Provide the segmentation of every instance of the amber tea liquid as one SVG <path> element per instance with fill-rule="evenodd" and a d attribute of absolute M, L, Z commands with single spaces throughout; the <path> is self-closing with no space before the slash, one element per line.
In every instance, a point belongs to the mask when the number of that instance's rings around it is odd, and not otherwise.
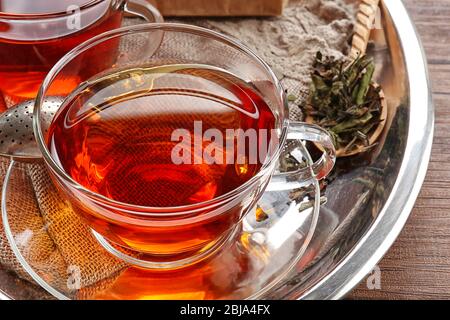
<path fill-rule="evenodd" d="M 63 13 L 72 5 L 84 6 L 89 0 L 0 0 L 0 14 L 7 18 L 0 20 L 0 112 L 12 106 L 25 100 L 34 99 L 44 78 L 53 65 L 74 47 L 99 34 L 121 26 L 122 12 L 119 8 L 110 8 L 111 4 L 110 0 L 103 1 L 88 9 L 81 11 L 79 24 L 74 16 L 64 16 L 51 19 L 42 18 L 42 19 L 27 18 L 27 15 Z M 114 57 L 114 43 L 110 42 L 108 47 L 103 46 L 104 53 L 92 58 L 88 65 L 83 65 L 88 73 L 90 66 L 102 65 Z M 54 86 L 54 94 L 66 94 L 73 89 L 72 84 L 78 79 L 68 79 L 58 87 Z M 19 21 L 12 19 L 8 19 L 8 15 L 13 15 L 23 19 Z"/>
<path fill-rule="evenodd" d="M 182 140 L 172 141 L 172 133 L 179 128 L 189 130 L 193 142 L 199 132 L 194 132 L 194 122 L 202 122 L 202 133 L 211 128 L 219 129 L 226 139 L 226 129 L 255 129 L 274 128 L 274 116 L 266 103 L 251 87 L 241 80 L 225 72 L 205 66 L 178 65 L 135 69 L 116 73 L 98 80 L 94 80 L 80 88 L 64 103 L 62 110 L 53 121 L 48 140 L 54 156 L 74 180 L 88 189 L 120 202 L 144 206 L 163 207 L 188 205 L 213 199 L 238 187 L 258 172 L 261 163 L 235 163 L 193 164 L 174 164 L 172 160 L 172 149 Z M 226 155 L 225 143 L 219 151 Z M 203 141 L 202 147 L 209 145 L 208 141 Z"/>
<path fill-rule="evenodd" d="M 180 141 L 172 141 L 172 133 L 180 127 L 189 133 L 193 141 L 198 137 L 193 124 L 201 122 L 202 133 L 213 128 L 225 134 L 227 129 L 274 129 L 275 119 L 268 105 L 251 85 L 223 70 L 203 65 L 168 65 L 163 66 L 122 70 L 85 83 L 66 99 L 52 123 L 48 133 L 48 145 L 53 157 L 75 181 L 90 190 L 122 203 L 151 207 L 175 207 L 201 203 L 221 196 L 245 183 L 259 171 L 262 162 L 237 161 L 233 163 L 205 163 L 175 164 L 172 160 L 172 150 Z M 111 232 L 118 242 L 148 251 L 176 252 L 179 244 L 189 242 L 188 248 L 203 245 L 228 229 L 240 219 L 243 208 L 238 205 L 234 210 L 220 216 L 212 222 L 193 231 L 189 228 L 164 230 L 165 234 L 131 226 L 104 225 L 94 214 L 83 213 L 91 223 L 104 232 Z M 245 153 L 260 146 L 261 140 L 251 145 L 248 141 L 245 145 Z M 224 142 L 216 151 L 226 157 L 228 151 Z M 201 141 L 201 149 L 206 148 L 212 141 Z M 194 145 L 189 145 L 195 158 Z M 158 242 L 161 247 L 155 248 L 154 242 Z"/>

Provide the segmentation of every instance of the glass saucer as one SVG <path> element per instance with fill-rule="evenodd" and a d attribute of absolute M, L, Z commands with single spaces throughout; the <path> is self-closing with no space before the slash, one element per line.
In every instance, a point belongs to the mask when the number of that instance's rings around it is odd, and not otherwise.
<path fill-rule="evenodd" d="M 45 220 L 32 186 L 31 178 L 25 164 L 12 161 L 9 166 L 3 186 L 2 195 L 2 219 L 5 233 L 13 253 L 24 270 L 26 275 L 58 299 L 249 299 L 270 298 L 272 288 L 281 282 L 290 273 L 295 272 L 299 265 L 305 265 L 311 260 L 305 252 L 312 238 L 319 217 L 320 195 L 319 183 L 316 179 L 303 189 L 266 191 L 255 207 L 243 220 L 232 236 L 210 257 L 189 267 L 173 270 L 161 271 L 128 265 L 114 258 L 98 242 L 94 242 L 96 255 L 86 252 L 82 260 L 83 266 L 71 264 L 56 243 L 48 244 L 51 239 L 48 232 L 51 228 L 51 221 Z M 27 207 L 19 204 L 25 202 L 39 209 L 35 217 L 24 217 Z M 76 250 L 79 244 L 74 242 L 76 237 L 63 239 Z M 98 252 L 108 261 L 104 264 L 98 261 Z M 36 222 L 39 217 L 43 225 Z M 306 157 L 311 159 L 308 153 Z M 17 192 L 19 186 L 21 191 Z"/>

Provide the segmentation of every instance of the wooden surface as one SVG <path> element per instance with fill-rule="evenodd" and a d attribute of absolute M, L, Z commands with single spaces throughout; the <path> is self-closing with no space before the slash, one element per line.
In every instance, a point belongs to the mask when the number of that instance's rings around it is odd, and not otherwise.
<path fill-rule="evenodd" d="M 400 236 L 379 265 L 381 273 L 381 289 L 369 290 L 365 279 L 348 297 L 352 299 L 450 299 L 450 0 L 403 0 L 419 32 L 427 55 L 434 100 L 436 120 L 435 135 L 430 165 L 425 182 L 410 218 Z"/>

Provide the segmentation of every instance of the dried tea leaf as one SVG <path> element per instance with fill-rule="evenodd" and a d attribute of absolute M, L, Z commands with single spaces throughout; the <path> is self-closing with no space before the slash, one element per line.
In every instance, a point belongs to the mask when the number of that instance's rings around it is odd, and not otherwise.
<path fill-rule="evenodd" d="M 324 57 L 322 53 L 318 52 L 313 65 L 310 90 L 306 104 L 302 106 L 303 111 L 309 116 L 313 118 L 314 122 L 328 130 L 333 139 L 337 149 L 343 148 L 350 150 L 360 145 L 368 147 L 368 137 L 381 121 L 381 100 L 379 94 L 380 89 L 371 85 L 375 67 L 373 60 L 366 56 L 361 56 L 350 63 L 330 57 Z"/>

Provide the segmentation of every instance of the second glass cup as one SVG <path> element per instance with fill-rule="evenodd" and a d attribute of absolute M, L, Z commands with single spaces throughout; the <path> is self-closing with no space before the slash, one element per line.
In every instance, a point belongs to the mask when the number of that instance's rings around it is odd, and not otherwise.
<path fill-rule="evenodd" d="M 162 22 L 162 17 L 159 12 L 144 0 L 60 0 L 56 1 L 42 0 L 0 0 L 0 112 L 24 101 L 34 99 L 45 76 L 55 63 L 76 46 L 89 39 L 104 32 L 121 27 L 124 12 L 142 17 L 148 22 Z M 113 58 L 114 50 L 113 46 L 91 60 L 90 65 L 110 64 L 109 57 Z M 66 93 L 65 84 L 70 83 L 70 79 L 66 79 L 58 88 L 54 87 L 54 94 Z"/>
<path fill-rule="evenodd" d="M 34 113 L 34 132 L 46 164 L 57 188 L 94 231 L 101 244 L 119 257 L 129 262 L 152 268 L 174 268 L 190 264 L 210 254 L 234 233 L 242 218 L 250 211 L 266 189 L 281 190 L 300 188 L 314 179 L 321 179 L 329 173 L 335 162 L 335 152 L 331 138 L 319 127 L 289 120 L 285 92 L 269 67 L 251 51 L 236 41 L 218 33 L 194 26 L 164 23 L 132 26 L 111 31 L 89 40 L 76 48 L 59 61 L 44 80 L 36 101 Z M 165 150 L 159 130 L 166 121 L 174 130 L 185 121 L 195 122 L 201 113 L 200 119 L 209 119 L 209 127 L 218 126 L 223 133 L 228 126 L 243 128 L 250 122 L 258 128 L 270 129 L 271 138 L 264 157 L 255 167 L 249 161 L 249 157 L 224 169 L 220 179 L 228 179 L 226 184 L 219 184 L 212 177 L 217 173 L 202 161 L 183 168 L 167 162 L 158 163 L 152 155 L 161 154 Z M 286 173 L 273 173 L 287 141 L 301 143 L 303 139 L 323 146 L 324 154 L 313 166 Z M 217 116 L 217 109 L 188 102 L 201 96 L 209 101 L 222 102 L 231 107 Z M 66 100 L 54 117 L 50 126 L 45 107 L 47 100 Z M 119 49 L 113 61 L 92 66 L 111 45 Z M 55 95 L 55 88 L 68 78 L 77 80 L 71 83 L 71 93 Z M 55 139 L 55 126 L 64 130 L 77 127 L 81 129 L 74 135 L 60 135 L 59 145 Z M 183 193 L 196 185 L 199 176 L 206 181 L 199 190 L 182 201 Z M 114 184 L 105 185 L 113 166 L 121 166 L 116 170 Z M 126 103 L 130 97 L 145 98 L 152 97 L 153 106 L 146 100 L 136 103 Z M 165 100 L 168 91 L 178 93 L 179 101 Z M 130 191 L 134 198 L 116 196 L 118 189 L 122 193 Z M 190 80 L 195 78 L 203 81 L 200 89 Z M 169 81 L 161 70 L 176 77 Z M 259 148 L 260 141 L 256 140 L 249 148 Z M 133 156 L 132 165 L 125 165 L 127 158 Z M 72 155 L 70 166 L 63 156 Z M 248 101 L 247 110 L 238 103 Z M 233 180 L 236 176 L 247 177 L 241 181 Z M 171 117 L 174 111 L 184 116 Z M 79 127 L 86 122 L 94 127 Z M 242 117 L 234 117 L 236 109 Z M 106 119 L 109 127 L 101 127 Z M 144 202 L 151 197 L 151 206 Z"/>

